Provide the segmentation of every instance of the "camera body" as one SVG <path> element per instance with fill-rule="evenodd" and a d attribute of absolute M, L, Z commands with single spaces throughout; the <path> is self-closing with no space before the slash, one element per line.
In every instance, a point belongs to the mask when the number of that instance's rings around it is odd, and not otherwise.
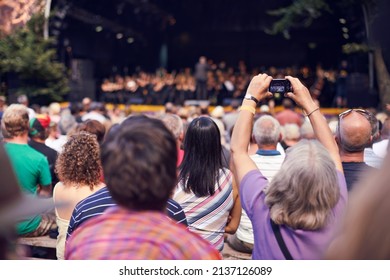
<path fill-rule="evenodd" d="M 269 92 L 274 93 L 284 94 L 288 92 L 293 92 L 293 90 L 290 81 L 286 79 L 273 79 L 270 84 L 269 88 Z"/>

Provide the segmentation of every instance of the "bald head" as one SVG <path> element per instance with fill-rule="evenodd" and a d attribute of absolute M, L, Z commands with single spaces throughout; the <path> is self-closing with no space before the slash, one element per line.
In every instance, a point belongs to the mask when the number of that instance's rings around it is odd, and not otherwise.
<path fill-rule="evenodd" d="M 357 152 L 362 152 L 370 143 L 372 139 L 372 127 L 369 121 L 366 117 L 356 111 L 352 111 L 352 112 L 342 118 L 339 123 L 338 132 L 338 141 L 341 151 L 352 153 Z"/>

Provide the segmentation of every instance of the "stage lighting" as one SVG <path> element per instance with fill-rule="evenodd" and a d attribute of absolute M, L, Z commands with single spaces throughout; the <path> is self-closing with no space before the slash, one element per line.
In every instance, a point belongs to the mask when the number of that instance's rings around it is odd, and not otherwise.
<path fill-rule="evenodd" d="M 346 24 L 346 20 L 344 18 L 340 18 L 339 21 L 341 24 Z"/>
<path fill-rule="evenodd" d="M 130 44 L 132 44 L 134 42 L 134 38 L 130 37 L 127 39 L 127 43 Z"/>
<path fill-rule="evenodd" d="M 117 32 L 116 37 L 118 40 L 123 38 L 123 34 L 122 33 L 118 33 Z"/>
<path fill-rule="evenodd" d="M 103 27 L 101 26 L 96 26 L 95 31 L 97 32 L 101 32 L 103 29 Z"/>

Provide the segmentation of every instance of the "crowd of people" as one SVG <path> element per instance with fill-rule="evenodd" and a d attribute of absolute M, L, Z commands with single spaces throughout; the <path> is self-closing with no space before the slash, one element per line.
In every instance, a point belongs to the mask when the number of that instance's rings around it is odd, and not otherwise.
<path fill-rule="evenodd" d="M 15 248 L 16 237 L 32 237 L 49 235 L 57 239 L 57 259 L 75 260 L 88 259 L 223 259 L 222 252 L 226 244 L 237 251 L 249 254 L 255 259 L 388 259 L 390 250 L 386 235 L 387 224 L 380 221 L 389 214 L 388 199 L 388 184 L 390 120 L 387 112 L 374 112 L 364 109 L 351 108 L 336 116 L 324 117 L 315 93 L 297 78 L 287 75 L 294 90 L 282 96 L 283 111 L 274 112 L 265 104 L 273 95 L 268 91 L 273 75 L 259 74 L 251 79 L 242 99 L 237 95 L 227 112 L 223 106 L 181 106 L 169 101 L 161 112 L 133 113 L 116 107 L 110 108 L 86 98 L 79 104 L 71 104 L 65 109 L 55 102 L 48 107 L 30 108 L 26 97 L 18 99 L 19 103 L 1 106 L 1 142 L 0 149 L 2 186 L 0 190 L 0 251 L 0 258 L 25 258 Z M 33 202 L 25 203 L 27 195 Z"/>
<path fill-rule="evenodd" d="M 101 101 L 116 103 L 146 104 L 159 105 L 171 102 L 177 105 L 183 105 L 188 100 L 207 100 L 213 105 L 227 105 L 231 99 L 242 98 L 245 94 L 252 76 L 260 70 L 256 69 L 249 70 L 244 61 L 240 61 L 237 67 L 230 67 L 224 62 L 216 63 L 201 56 L 194 69 L 186 68 L 180 71 L 169 72 L 165 69 L 158 69 L 154 74 L 143 71 L 137 71 L 131 75 L 121 75 L 117 74 L 112 77 L 104 79 L 101 85 L 100 96 Z M 273 67 L 264 70 L 276 79 L 287 75 L 297 76 L 311 91 L 312 97 L 320 102 L 322 107 L 345 107 L 347 103 L 347 89 L 346 81 L 348 74 L 348 65 L 344 61 L 338 69 L 325 69 L 319 65 L 315 70 L 305 66 L 300 68 L 296 67 L 279 68 Z M 283 96 L 277 95 L 272 97 L 277 106 L 281 103 Z"/>

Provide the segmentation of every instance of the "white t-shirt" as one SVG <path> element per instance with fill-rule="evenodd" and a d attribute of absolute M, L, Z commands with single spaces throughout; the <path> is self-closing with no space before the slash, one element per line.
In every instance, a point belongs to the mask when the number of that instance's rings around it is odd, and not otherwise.
<path fill-rule="evenodd" d="M 268 181 L 272 181 L 272 180 L 275 175 L 280 169 L 285 157 L 285 154 L 277 155 L 273 155 L 265 156 L 256 154 L 250 156 L 258 168 L 267 179 Z M 237 230 L 236 235 L 238 239 L 247 243 L 253 244 L 254 240 L 252 224 L 246 213 L 243 208 L 239 226 Z"/>

